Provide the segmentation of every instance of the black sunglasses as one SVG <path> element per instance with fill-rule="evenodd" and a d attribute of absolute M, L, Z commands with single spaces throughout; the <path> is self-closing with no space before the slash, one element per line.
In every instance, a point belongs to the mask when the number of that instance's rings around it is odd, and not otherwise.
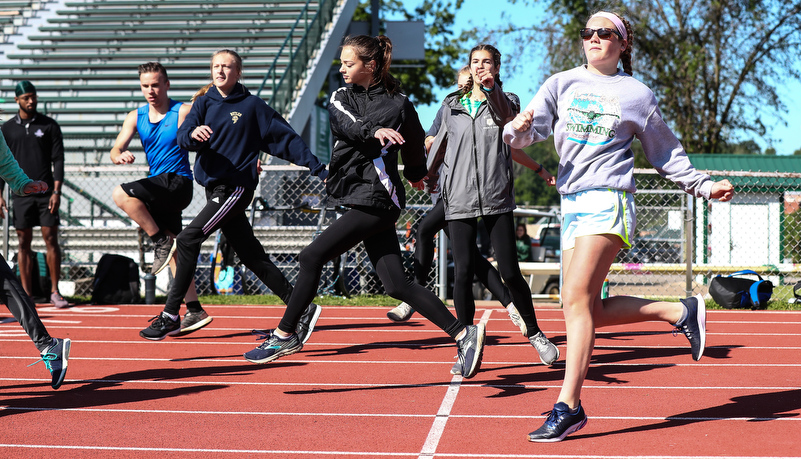
<path fill-rule="evenodd" d="M 590 29 L 592 28 L 583 28 L 578 31 L 580 35 L 583 40 L 587 40 L 591 38 L 596 32 L 599 38 L 606 40 L 611 39 L 612 34 L 616 35 L 618 38 L 622 39 L 622 35 L 616 29 L 606 28 Z"/>

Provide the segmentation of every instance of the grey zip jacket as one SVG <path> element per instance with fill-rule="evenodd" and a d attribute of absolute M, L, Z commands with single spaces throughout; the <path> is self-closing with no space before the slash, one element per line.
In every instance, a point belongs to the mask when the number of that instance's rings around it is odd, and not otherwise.
<path fill-rule="evenodd" d="M 514 198 L 512 161 L 510 147 L 503 142 L 502 135 L 503 126 L 517 115 L 520 109 L 519 97 L 511 93 L 504 93 L 498 85 L 491 91 L 481 89 L 487 97 L 486 102 L 481 104 L 475 118 L 471 117 L 467 110 L 460 102 L 461 95 L 458 91 L 450 94 L 445 98 L 441 129 L 447 129 L 447 144 L 441 174 L 442 197 L 445 205 L 446 220 L 474 218 L 485 215 L 495 215 L 513 211 L 516 207 Z"/>

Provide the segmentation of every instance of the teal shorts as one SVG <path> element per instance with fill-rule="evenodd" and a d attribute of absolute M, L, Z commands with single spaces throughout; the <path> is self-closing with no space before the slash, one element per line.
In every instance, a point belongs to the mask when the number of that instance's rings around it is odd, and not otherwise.
<path fill-rule="evenodd" d="M 562 250 L 569 250 L 575 248 L 575 241 L 577 237 L 592 235 L 611 234 L 619 236 L 623 242 L 623 248 L 630 248 L 636 221 L 636 211 L 632 192 L 609 189 L 592 189 L 561 196 L 562 225 L 561 230 Z"/>

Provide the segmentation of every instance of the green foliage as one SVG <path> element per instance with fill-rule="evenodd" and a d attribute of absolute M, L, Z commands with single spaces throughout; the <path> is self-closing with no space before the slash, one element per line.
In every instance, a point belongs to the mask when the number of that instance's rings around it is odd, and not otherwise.
<path fill-rule="evenodd" d="M 450 87 L 455 83 L 455 73 L 467 60 L 465 56 L 468 50 L 462 47 L 460 41 L 455 39 L 452 30 L 455 18 L 455 12 L 462 6 L 463 0 L 425 0 L 418 6 L 410 11 L 403 1 L 393 0 L 382 1 L 380 16 L 382 20 L 424 21 L 426 33 L 425 61 L 411 61 L 393 60 L 391 72 L 401 82 L 403 90 L 416 105 L 425 105 L 436 102 L 434 92 L 435 88 Z M 370 1 L 363 1 L 357 8 L 353 16 L 354 21 L 371 21 Z M 385 30 L 382 24 L 381 31 Z M 335 65 L 340 65 L 336 60 Z"/>
<path fill-rule="evenodd" d="M 783 229 L 782 234 L 783 238 L 782 245 L 782 259 L 791 259 L 795 263 L 801 262 L 801 211 L 796 211 L 789 214 L 784 214 Z"/>
<path fill-rule="evenodd" d="M 633 27 L 634 75 L 654 91 L 664 117 L 690 152 L 721 152 L 726 144 L 738 142 L 734 133 L 754 134 L 770 140 L 768 120 L 785 112 L 786 108 L 777 91 L 787 80 L 801 78 L 798 49 L 801 44 L 801 0 L 752 0 L 745 2 L 726 0 L 714 2 L 664 2 L 656 0 L 615 0 L 611 1 L 549 0 L 547 4 L 548 20 L 534 25 L 525 18 L 508 18 L 509 24 L 498 30 L 475 29 L 464 35 L 462 39 L 495 37 L 519 46 L 505 46 L 506 51 L 514 50 L 510 62 L 531 62 L 530 53 L 540 53 L 543 45 L 549 52 L 543 66 L 543 74 L 551 74 L 584 63 L 582 45 L 577 33 L 592 13 L 601 9 L 615 11 L 627 18 Z M 543 3 L 533 0 L 508 0 L 530 6 L 533 11 Z"/>
<path fill-rule="evenodd" d="M 762 154 L 762 150 L 758 143 L 753 140 L 745 140 L 747 141 L 732 143 L 725 143 L 719 152 L 724 153 L 734 154 L 741 155 L 745 155 Z"/>
<path fill-rule="evenodd" d="M 514 162 L 515 181 L 514 182 L 516 202 L 520 205 L 539 206 L 559 206 L 560 199 L 555 187 L 549 187 L 543 179 L 532 170 Z M 525 152 L 553 175 L 557 175 L 559 159 L 551 138 L 547 141 L 536 143 L 524 149 Z"/>

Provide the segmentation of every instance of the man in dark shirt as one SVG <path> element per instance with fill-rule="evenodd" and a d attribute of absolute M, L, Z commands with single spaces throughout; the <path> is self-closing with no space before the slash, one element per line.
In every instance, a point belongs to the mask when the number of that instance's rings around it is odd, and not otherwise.
<path fill-rule="evenodd" d="M 20 108 L 15 116 L 2 125 L 2 131 L 12 153 L 25 173 L 32 179 L 47 182 L 49 191 L 43 194 L 23 197 L 15 196 L 13 200 L 13 220 L 19 243 L 18 261 L 21 282 L 26 293 L 32 295 L 32 253 L 31 246 L 33 227 L 41 226 L 42 235 L 46 245 L 46 258 L 52 286 L 49 300 L 58 308 L 68 307 L 68 303 L 60 294 L 58 290 L 61 268 L 61 254 L 58 242 L 59 209 L 64 172 L 64 150 L 61 129 L 54 120 L 37 112 L 38 99 L 34 85 L 28 81 L 20 81 L 15 87 L 15 100 Z M 0 217 L 6 213 L 7 205 L 0 194 Z M 0 191 L 5 183 L 0 181 Z"/>

